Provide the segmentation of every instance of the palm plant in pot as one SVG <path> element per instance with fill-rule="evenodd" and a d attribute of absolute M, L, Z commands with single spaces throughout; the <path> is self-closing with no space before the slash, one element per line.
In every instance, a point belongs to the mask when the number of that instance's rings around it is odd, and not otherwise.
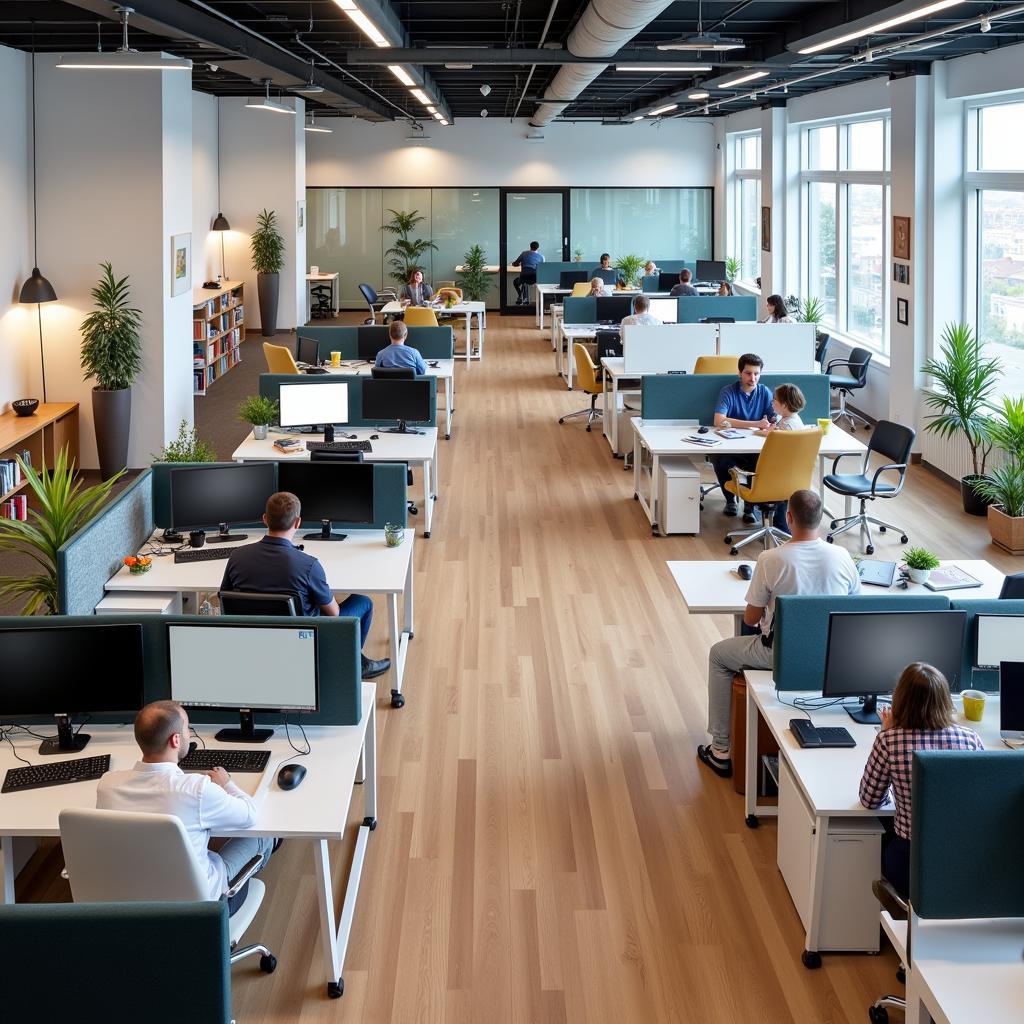
<path fill-rule="evenodd" d="M 463 270 L 457 281 L 458 286 L 462 291 L 465 298 L 470 301 L 479 301 L 484 299 L 491 286 L 491 277 L 486 270 L 486 254 L 480 245 L 474 243 L 464 255 L 463 264 Z"/>
<path fill-rule="evenodd" d="M 742 264 L 741 260 L 735 257 L 728 257 L 725 262 L 726 277 L 730 284 L 735 282 L 742 270 Z"/>
<path fill-rule="evenodd" d="M 977 492 L 990 503 L 987 509 L 988 526 L 993 543 L 1012 554 L 1024 554 L 1024 397 L 1004 397 L 1002 403 L 988 423 L 988 436 L 991 442 L 1003 455 L 1003 461 L 991 471 L 988 476 L 975 484 Z"/>
<path fill-rule="evenodd" d="M 384 254 L 392 268 L 391 278 L 403 285 L 407 283 L 412 272 L 417 269 L 422 269 L 425 255 L 430 251 L 436 251 L 437 247 L 433 241 L 411 237 L 416 228 L 427 219 L 425 215 L 419 215 L 418 210 L 407 212 L 388 209 L 393 218 L 382 226 L 382 230 L 396 236 L 392 246 L 387 249 Z"/>
<path fill-rule="evenodd" d="M 280 277 L 284 261 L 284 240 L 277 227 L 276 212 L 264 209 L 258 216 L 258 226 L 251 239 L 252 268 L 257 274 L 257 287 L 262 336 L 273 337 L 276 332 Z"/>
<path fill-rule="evenodd" d="M 932 377 L 932 386 L 924 391 L 924 404 L 935 411 L 923 428 L 945 439 L 953 439 L 962 434 L 966 439 L 971 455 L 972 473 L 961 478 L 961 492 L 964 511 L 972 515 L 985 515 L 989 502 L 979 485 L 985 478 L 987 460 L 992 447 L 989 431 L 991 424 L 992 399 L 1001 371 L 998 360 L 985 358 L 982 353 L 981 344 L 968 324 L 950 323 L 944 328 L 939 357 L 927 360 L 922 367 L 922 372 Z"/>
<path fill-rule="evenodd" d="M 645 263 L 642 257 L 634 254 L 629 254 L 616 259 L 615 268 L 621 271 L 622 285 L 627 288 L 634 288 L 638 287 Z"/>
<path fill-rule="evenodd" d="M 115 279 L 110 261 L 100 264 L 103 271 L 100 280 L 91 292 L 97 308 L 84 318 L 81 329 L 83 340 L 80 363 L 87 379 L 93 379 L 92 404 L 101 476 L 105 480 L 126 468 L 131 416 L 131 387 L 142 368 L 141 337 L 141 311 L 130 305 L 128 278 Z"/>

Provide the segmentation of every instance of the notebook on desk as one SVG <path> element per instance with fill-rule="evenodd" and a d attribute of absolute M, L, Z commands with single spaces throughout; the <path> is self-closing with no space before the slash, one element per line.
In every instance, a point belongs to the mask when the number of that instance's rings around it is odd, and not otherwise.
<path fill-rule="evenodd" d="M 892 586 L 895 578 L 896 568 L 896 562 L 866 559 L 860 559 L 856 564 L 861 583 L 865 585 L 878 586 L 887 588 Z"/>
<path fill-rule="evenodd" d="M 982 586 L 981 582 L 957 566 L 953 565 L 932 570 L 924 585 L 928 589 L 935 592 L 963 589 L 976 588 Z"/>

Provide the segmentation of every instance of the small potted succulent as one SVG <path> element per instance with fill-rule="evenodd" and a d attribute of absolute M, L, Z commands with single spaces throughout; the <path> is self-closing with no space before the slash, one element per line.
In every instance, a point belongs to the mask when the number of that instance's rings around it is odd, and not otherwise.
<path fill-rule="evenodd" d="M 584 254 L 584 249 L 580 246 L 578 246 L 573 249 L 573 261 L 578 263 L 582 262 Z"/>
<path fill-rule="evenodd" d="M 916 584 L 924 584 L 930 576 L 931 571 L 939 567 L 940 561 L 933 553 L 922 547 L 911 547 L 903 552 L 903 557 L 910 580 Z"/>
<path fill-rule="evenodd" d="M 268 397 L 261 395 L 253 395 L 246 398 L 238 408 L 238 418 L 252 426 L 253 430 L 253 437 L 257 440 L 267 439 L 269 424 L 276 423 L 279 413 L 278 402 Z"/>

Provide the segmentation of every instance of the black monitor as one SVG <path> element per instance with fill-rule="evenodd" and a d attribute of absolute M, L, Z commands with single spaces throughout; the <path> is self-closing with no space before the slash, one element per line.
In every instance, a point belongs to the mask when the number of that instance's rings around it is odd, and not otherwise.
<path fill-rule="evenodd" d="M 1001 663 L 999 668 L 1000 722 L 1000 729 L 1004 739 L 1024 740 L 1024 661 L 1008 661 Z"/>
<path fill-rule="evenodd" d="M 311 366 L 317 366 L 320 362 L 320 344 L 317 339 L 299 336 L 298 340 L 297 355 L 297 361 Z"/>
<path fill-rule="evenodd" d="M 663 271 L 659 273 L 658 286 L 658 291 L 670 291 L 676 285 L 680 283 L 679 271 L 673 272 L 667 272 Z"/>
<path fill-rule="evenodd" d="M 297 429 L 305 427 L 331 426 L 348 423 L 348 395 L 349 383 L 345 380 L 331 380 L 319 376 L 312 383 L 280 383 L 279 388 L 279 426 L 283 429 Z"/>
<path fill-rule="evenodd" d="M 390 343 L 389 328 L 384 326 L 371 326 L 367 325 L 357 327 L 357 355 L 358 359 L 371 362 L 375 361 L 377 353 L 383 349 L 387 348 Z"/>
<path fill-rule="evenodd" d="M 564 270 L 560 271 L 559 284 L 559 289 L 572 289 L 575 284 L 587 282 L 590 279 L 588 270 Z"/>
<path fill-rule="evenodd" d="M 891 693 L 900 675 L 909 664 L 919 661 L 930 663 L 944 674 L 952 690 L 958 689 L 967 612 L 952 610 L 931 611 L 837 612 L 830 613 L 823 692 L 824 697 L 863 697 L 863 706 L 845 709 L 855 721 L 866 724 L 879 724 L 876 701 L 877 695 Z"/>
<path fill-rule="evenodd" d="M 726 278 L 726 269 L 724 261 L 704 260 L 696 260 L 696 279 L 703 282 L 720 282 Z"/>
<path fill-rule="evenodd" d="M 187 707 L 212 708 L 238 711 L 241 717 L 241 728 L 219 730 L 215 739 L 224 742 L 265 742 L 275 730 L 254 728 L 255 711 L 287 712 L 316 712 L 319 708 L 317 630 L 308 625 L 278 624 L 225 624 L 214 621 L 200 624 L 168 624 L 168 650 L 171 699 Z"/>
<path fill-rule="evenodd" d="M 332 533 L 332 521 L 369 525 L 374 522 L 374 467 L 372 463 L 311 461 L 307 462 L 281 462 L 278 468 L 278 489 L 296 494 L 301 504 L 303 518 L 321 521 L 321 532 L 302 535 L 304 540 L 344 541 L 346 534 Z"/>
<path fill-rule="evenodd" d="M 617 324 L 625 317 L 632 313 L 632 295 L 618 295 L 616 296 L 597 296 L 596 301 L 596 318 L 598 322 L 613 322 Z"/>
<path fill-rule="evenodd" d="M 168 476 L 171 511 L 171 529 L 180 532 L 203 529 L 219 524 L 219 534 L 211 542 L 244 540 L 247 535 L 228 533 L 228 526 L 261 522 L 267 500 L 276 490 L 276 464 L 271 461 L 220 465 L 173 467 Z"/>
<path fill-rule="evenodd" d="M 142 628 L 141 624 L 97 624 L 43 628 L 30 626 L 0 629 L 0 646 L 3 668 L 0 678 L 0 720 L 19 723 L 32 716 L 53 715 L 57 720 L 58 737 L 45 739 L 38 750 L 40 754 L 68 753 L 83 749 L 91 737 L 72 728 L 71 717 L 77 714 L 134 714 L 145 704 Z"/>
<path fill-rule="evenodd" d="M 607 284 L 613 285 L 617 282 L 621 272 L 617 269 L 613 268 L 604 269 L 596 268 L 587 279 L 591 279 L 595 277 L 600 278 Z"/>
<path fill-rule="evenodd" d="M 623 349 L 620 330 L 599 330 L 595 332 L 596 352 L 598 362 L 603 358 L 621 358 L 623 354 Z"/>
<path fill-rule="evenodd" d="M 423 379 L 413 380 L 364 379 L 362 391 L 362 416 L 364 420 L 379 421 L 398 420 L 398 427 L 388 428 L 389 432 L 423 433 L 406 425 L 411 422 L 429 423 L 432 417 L 431 400 L 431 381 Z"/>

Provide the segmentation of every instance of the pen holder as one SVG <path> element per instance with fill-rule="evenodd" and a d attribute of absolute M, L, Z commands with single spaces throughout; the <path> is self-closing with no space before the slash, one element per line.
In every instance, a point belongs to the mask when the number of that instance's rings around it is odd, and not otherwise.
<path fill-rule="evenodd" d="M 401 545 L 404 540 L 404 527 L 395 524 L 386 523 L 384 527 L 385 542 L 388 547 L 396 547 Z"/>

